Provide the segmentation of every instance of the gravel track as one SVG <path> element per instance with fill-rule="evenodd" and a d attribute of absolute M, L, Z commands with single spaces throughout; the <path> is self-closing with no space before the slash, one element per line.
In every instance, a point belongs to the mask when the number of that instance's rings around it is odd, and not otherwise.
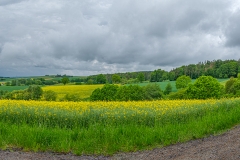
<path fill-rule="evenodd" d="M 27 152 L 18 151 L 0 150 L 0 160 L 209 160 L 207 159 L 216 160 L 240 160 L 240 125 L 235 127 L 227 132 L 217 136 L 211 136 L 206 138 L 195 140 L 190 141 L 185 143 L 177 144 L 162 148 L 156 149 L 149 151 L 142 151 L 131 153 L 122 153 L 114 155 L 111 157 L 107 157 L 101 156 L 97 157 L 89 156 L 77 156 L 70 154 L 62 154 L 46 152 L 41 153 Z"/>

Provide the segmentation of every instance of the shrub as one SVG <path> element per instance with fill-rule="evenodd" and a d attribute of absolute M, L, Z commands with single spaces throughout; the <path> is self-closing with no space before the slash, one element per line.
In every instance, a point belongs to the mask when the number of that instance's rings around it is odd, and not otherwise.
<path fill-rule="evenodd" d="M 168 83 L 164 91 L 165 96 L 166 95 L 171 93 L 169 92 L 172 92 L 172 87 L 170 83 Z"/>
<path fill-rule="evenodd" d="M 34 100 L 39 100 L 41 97 L 43 93 L 43 91 L 41 87 L 39 86 L 29 86 L 29 87 L 26 91 L 31 95 L 31 99 Z"/>
<path fill-rule="evenodd" d="M 98 88 L 94 90 L 91 95 L 90 98 L 91 101 L 100 101 L 101 100 L 102 102 L 103 98 L 103 97 L 101 93 L 101 89 L 99 88 Z"/>
<path fill-rule="evenodd" d="M 151 84 L 148 84 L 148 85 L 144 87 L 144 99 L 149 100 L 158 99 L 162 99 L 163 97 L 163 93 L 159 85 L 155 83 L 153 84 L 149 83 Z"/>
<path fill-rule="evenodd" d="M 225 83 L 225 93 L 229 94 L 234 92 L 234 87 L 233 87 L 235 82 L 238 80 L 232 77 Z"/>
<path fill-rule="evenodd" d="M 44 91 L 43 94 L 44 99 L 47 101 L 56 101 L 57 95 L 57 93 L 53 91 L 49 90 L 48 91 Z"/>
<path fill-rule="evenodd" d="M 168 95 L 168 99 L 174 100 L 179 99 L 187 99 L 186 90 L 187 89 L 181 89 L 176 92 L 172 92 Z"/>
<path fill-rule="evenodd" d="M 102 89 L 100 89 L 98 88 L 93 91 L 90 97 L 90 100 L 93 101 L 101 100 L 101 101 L 105 100 L 103 101 L 112 101 L 116 100 L 116 95 L 118 88 L 118 86 L 117 85 L 105 84 Z"/>
<path fill-rule="evenodd" d="M 188 76 L 184 75 L 179 77 L 176 79 L 176 88 L 179 89 L 186 88 L 187 87 L 190 82 L 191 84 L 191 78 Z"/>
<path fill-rule="evenodd" d="M 117 85 L 109 84 L 105 84 L 101 90 L 101 92 L 102 100 L 107 101 L 114 101 L 116 99 L 115 96 L 117 92 L 118 87 Z"/>
<path fill-rule="evenodd" d="M 201 99 L 216 98 L 220 98 L 223 92 L 224 88 L 216 79 L 210 76 L 202 76 L 198 78 L 193 85 L 191 83 L 188 87 L 186 91 L 188 98 L 193 99 Z"/>
<path fill-rule="evenodd" d="M 79 96 L 80 95 L 78 95 L 74 93 L 69 93 L 64 96 L 64 100 L 68 101 L 72 101 L 76 102 L 81 100 Z"/>

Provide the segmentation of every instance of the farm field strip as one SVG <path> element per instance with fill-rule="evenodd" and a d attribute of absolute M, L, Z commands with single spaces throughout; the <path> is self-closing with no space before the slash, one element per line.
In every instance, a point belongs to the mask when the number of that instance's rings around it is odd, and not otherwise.
<path fill-rule="evenodd" d="M 155 147 L 164 146 L 175 143 L 187 141 L 194 138 L 199 138 L 225 130 L 235 125 L 240 123 L 240 98 L 235 99 L 205 100 L 166 100 L 152 101 L 130 102 L 57 102 L 35 101 L 0 100 L 0 148 L 6 148 L 13 146 L 23 148 L 25 150 L 65 152 L 72 152 L 76 154 L 104 154 L 109 155 L 121 151 L 134 151 L 144 149 L 150 149 Z M 28 140 L 25 139 L 28 135 Z"/>
<path fill-rule="evenodd" d="M 91 93 L 96 89 L 98 88 L 102 88 L 104 86 L 102 85 L 64 85 L 66 86 L 60 85 L 62 86 L 46 86 L 42 87 L 43 91 L 51 90 L 57 93 L 58 95 L 58 99 L 64 98 L 63 97 L 67 94 L 75 94 L 79 96 L 81 98 L 85 98 L 90 97 Z"/>

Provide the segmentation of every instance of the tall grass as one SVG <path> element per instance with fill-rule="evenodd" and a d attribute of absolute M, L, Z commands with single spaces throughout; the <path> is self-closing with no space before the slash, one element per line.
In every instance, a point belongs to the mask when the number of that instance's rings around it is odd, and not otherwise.
<path fill-rule="evenodd" d="M 105 154 L 107 155 L 122 151 L 134 151 L 144 149 L 149 149 L 169 145 L 174 143 L 187 141 L 191 139 L 199 138 L 228 129 L 235 125 L 240 123 L 240 99 L 233 99 L 229 100 L 220 100 L 202 101 L 194 104 L 182 101 L 182 104 L 178 104 L 180 106 L 170 109 L 160 109 L 165 107 L 159 100 L 159 107 L 152 106 L 140 107 L 137 102 L 133 108 L 126 107 L 126 103 L 111 103 L 105 103 L 106 107 L 93 107 L 98 103 L 79 103 L 90 105 L 79 112 L 77 110 L 58 107 L 41 108 L 36 106 L 32 108 L 26 105 L 17 105 L 15 106 L 11 103 L 1 103 L 0 116 L 0 144 L 1 148 L 14 147 L 24 148 L 24 150 L 44 151 L 49 150 L 57 152 L 72 152 L 79 155 L 84 154 Z M 178 100 L 171 103 L 177 105 Z M 108 105 L 119 104 L 119 106 L 110 106 Z"/>

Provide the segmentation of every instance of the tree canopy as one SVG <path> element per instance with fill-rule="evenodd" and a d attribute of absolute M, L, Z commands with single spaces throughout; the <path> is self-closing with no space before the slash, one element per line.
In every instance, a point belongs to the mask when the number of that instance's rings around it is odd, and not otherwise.
<path fill-rule="evenodd" d="M 61 80 L 61 81 L 65 86 L 68 82 L 69 84 L 69 78 L 67 77 L 63 77 Z"/>
<path fill-rule="evenodd" d="M 191 84 L 191 78 L 189 76 L 183 75 L 179 77 L 178 77 L 176 81 L 176 88 L 179 89 L 186 88 L 187 87 L 190 82 Z"/>
<path fill-rule="evenodd" d="M 193 85 L 191 83 L 188 87 L 186 91 L 188 98 L 193 99 L 201 99 L 216 98 L 220 98 L 223 93 L 224 87 L 214 78 L 210 76 L 201 76 L 195 81 Z"/>

